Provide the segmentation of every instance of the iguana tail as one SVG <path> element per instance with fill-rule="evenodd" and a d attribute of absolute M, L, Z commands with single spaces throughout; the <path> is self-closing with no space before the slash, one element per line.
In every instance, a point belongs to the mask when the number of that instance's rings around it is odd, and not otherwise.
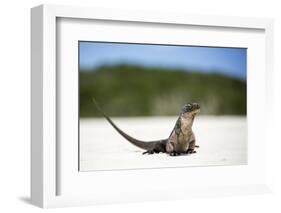
<path fill-rule="evenodd" d="M 93 101 L 95 105 L 98 110 L 113 127 L 116 131 L 131 143 L 136 146 L 142 149 L 149 151 L 159 151 L 157 152 L 165 151 L 160 148 L 166 148 L 164 146 L 167 140 L 165 138 L 164 140 L 152 141 L 147 142 L 145 141 L 141 141 L 130 136 L 124 132 L 108 117 L 101 109 L 95 100 L 94 98 Z M 162 150 L 158 150 L 159 148 Z"/>

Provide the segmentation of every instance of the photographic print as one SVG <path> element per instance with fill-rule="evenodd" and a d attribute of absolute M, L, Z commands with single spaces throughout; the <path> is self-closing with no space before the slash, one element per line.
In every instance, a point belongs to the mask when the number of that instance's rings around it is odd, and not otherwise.
<path fill-rule="evenodd" d="M 247 123 L 246 119 L 247 89 L 247 48 L 192 46 L 176 45 L 124 43 L 85 41 L 79 41 L 79 136 L 79 171 L 89 171 L 135 169 L 162 168 L 197 166 L 238 165 L 247 164 Z"/>

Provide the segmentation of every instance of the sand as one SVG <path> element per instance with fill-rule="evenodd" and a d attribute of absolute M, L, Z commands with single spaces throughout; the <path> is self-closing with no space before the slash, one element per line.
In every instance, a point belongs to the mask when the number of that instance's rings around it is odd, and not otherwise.
<path fill-rule="evenodd" d="M 201 166 L 236 165 L 247 164 L 247 126 L 246 117 L 234 116 L 198 116 L 195 120 L 193 127 L 197 140 L 197 143 L 200 147 L 195 154 L 172 157 L 165 154 L 142 155 L 143 150 L 139 149 L 128 142 L 113 129 L 104 118 L 92 119 L 80 119 L 80 170 L 84 171 L 126 169 L 138 169 L 151 168 L 174 167 Z M 123 130 L 135 138 L 147 141 L 167 138 L 174 126 L 177 117 L 171 116 L 172 117 L 122 118 L 113 118 L 114 122 Z"/>

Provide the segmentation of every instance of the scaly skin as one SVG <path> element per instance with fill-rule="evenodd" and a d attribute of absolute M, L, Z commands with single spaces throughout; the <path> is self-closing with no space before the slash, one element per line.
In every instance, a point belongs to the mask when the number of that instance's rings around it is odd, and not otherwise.
<path fill-rule="evenodd" d="M 200 108 L 199 104 L 195 103 L 190 103 L 183 106 L 174 128 L 173 129 L 170 135 L 167 139 L 145 142 L 147 141 L 141 141 L 130 136 L 124 132 L 118 127 L 116 125 L 100 108 L 94 98 L 93 101 L 98 110 L 99 110 L 108 122 L 112 125 L 115 130 L 131 143 L 136 146 L 142 149 L 147 150 L 142 154 L 166 153 L 172 156 L 175 156 L 183 154 L 189 154 L 196 153 L 195 148 L 198 148 L 200 146 L 195 145 L 196 139 L 195 141 L 195 136 L 192 129 L 193 122 L 196 114 L 200 112 Z"/>

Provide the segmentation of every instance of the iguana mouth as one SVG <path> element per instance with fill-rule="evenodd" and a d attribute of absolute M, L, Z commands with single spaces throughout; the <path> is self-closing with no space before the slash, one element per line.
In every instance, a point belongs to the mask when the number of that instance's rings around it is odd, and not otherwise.
<path fill-rule="evenodd" d="M 195 114 L 199 113 L 200 112 L 200 108 L 196 109 L 192 112 Z"/>
<path fill-rule="evenodd" d="M 196 113 L 200 112 L 200 105 L 197 103 L 187 103 L 189 104 L 185 104 L 182 109 L 182 110 L 184 113 L 188 112 L 192 112 Z"/>

